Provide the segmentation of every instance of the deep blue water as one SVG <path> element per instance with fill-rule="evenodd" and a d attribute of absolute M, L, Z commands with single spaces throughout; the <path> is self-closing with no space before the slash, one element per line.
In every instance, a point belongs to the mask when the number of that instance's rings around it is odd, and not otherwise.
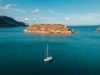
<path fill-rule="evenodd" d="M 82 26 L 78 27 L 74 26 L 75 27 L 70 27 L 78 30 L 78 32 L 71 35 L 43 35 L 27 33 L 23 32 L 23 29 L 25 28 L 0 28 L 0 75 L 100 75 L 100 32 L 96 31 L 96 26 Z M 47 64 L 46 65 L 43 61 L 45 53 L 46 46 L 47 42 L 49 46 L 49 54 L 53 56 L 54 60 Z"/>

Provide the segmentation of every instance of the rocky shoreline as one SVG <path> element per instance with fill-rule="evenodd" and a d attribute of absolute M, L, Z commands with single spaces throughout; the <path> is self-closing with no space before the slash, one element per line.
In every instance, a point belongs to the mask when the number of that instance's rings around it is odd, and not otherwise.
<path fill-rule="evenodd" d="M 95 29 L 98 31 L 100 31 L 100 26 L 99 26 Z"/>
<path fill-rule="evenodd" d="M 70 29 L 66 26 L 62 24 L 34 24 L 30 26 L 25 29 L 24 32 L 36 33 L 43 34 L 71 34 L 72 33 L 71 29 Z"/>

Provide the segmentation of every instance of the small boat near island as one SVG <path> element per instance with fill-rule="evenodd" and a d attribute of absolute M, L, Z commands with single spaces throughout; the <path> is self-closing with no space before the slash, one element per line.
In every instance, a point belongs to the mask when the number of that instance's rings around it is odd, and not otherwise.
<path fill-rule="evenodd" d="M 47 43 L 47 47 L 45 55 L 44 62 L 46 63 L 52 60 L 54 58 L 51 56 L 49 56 L 48 51 L 48 45 Z"/>

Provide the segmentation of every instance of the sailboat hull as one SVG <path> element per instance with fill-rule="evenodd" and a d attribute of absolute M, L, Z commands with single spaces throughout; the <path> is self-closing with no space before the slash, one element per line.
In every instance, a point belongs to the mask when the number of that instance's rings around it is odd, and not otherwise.
<path fill-rule="evenodd" d="M 53 58 L 50 56 L 46 58 L 45 57 L 44 62 L 48 62 L 52 60 Z"/>

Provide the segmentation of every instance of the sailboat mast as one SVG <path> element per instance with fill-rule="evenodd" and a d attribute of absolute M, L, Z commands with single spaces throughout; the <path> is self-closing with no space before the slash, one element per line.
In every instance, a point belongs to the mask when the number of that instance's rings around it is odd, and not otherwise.
<path fill-rule="evenodd" d="M 48 56 L 48 43 L 47 45 L 47 58 Z"/>

